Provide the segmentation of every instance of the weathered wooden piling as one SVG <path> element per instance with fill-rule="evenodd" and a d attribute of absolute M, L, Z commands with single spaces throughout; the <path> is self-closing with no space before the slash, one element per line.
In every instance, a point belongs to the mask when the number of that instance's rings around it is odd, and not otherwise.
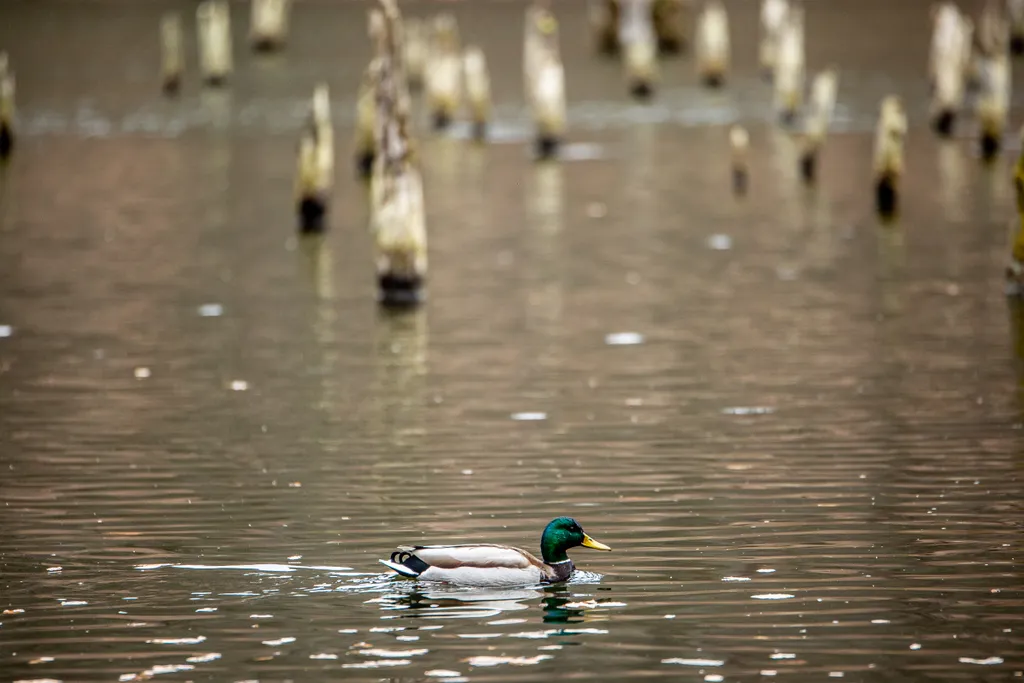
<path fill-rule="evenodd" d="M 379 67 L 378 60 L 374 59 L 368 66 L 361 83 L 357 95 L 354 155 L 357 174 L 367 180 L 371 175 L 376 152 L 375 127 L 376 112 L 374 74 Z"/>
<path fill-rule="evenodd" d="M 760 68 L 763 75 L 770 80 L 774 78 L 780 41 L 789 9 L 789 0 L 762 0 L 760 12 L 759 60 Z"/>
<path fill-rule="evenodd" d="M 782 123 L 789 125 L 796 120 L 803 102 L 803 95 L 805 84 L 805 40 L 803 7 L 793 4 L 788 7 L 779 35 L 778 49 L 773 77 L 774 95 L 774 105 Z"/>
<path fill-rule="evenodd" d="M 524 77 L 527 101 L 530 105 L 535 127 L 535 144 L 537 158 L 542 160 L 555 157 L 563 139 L 566 127 L 566 107 L 564 77 L 564 70 L 560 54 L 558 22 L 544 1 L 538 1 L 527 7 L 524 36 Z"/>
<path fill-rule="evenodd" d="M 623 57 L 627 86 L 631 94 L 638 99 L 645 100 L 653 95 L 658 74 L 656 37 L 652 21 L 652 0 L 621 0 L 622 6 L 619 30 L 619 41 L 623 49 Z"/>
<path fill-rule="evenodd" d="M 900 180 L 903 173 L 903 161 L 904 141 L 907 131 L 907 119 L 901 102 L 898 97 L 890 95 L 883 99 L 880 108 L 880 114 L 877 125 L 874 152 L 874 165 L 876 208 L 880 216 L 885 219 L 893 217 L 898 209 Z"/>
<path fill-rule="evenodd" d="M 986 161 L 991 161 L 998 153 L 1002 145 L 1002 140 L 1006 126 L 1012 85 L 1010 58 L 1008 52 L 1004 49 L 1002 52 L 981 58 L 980 90 L 976 103 L 976 115 L 979 122 L 980 137 L 979 142 L 982 158 Z"/>
<path fill-rule="evenodd" d="M 426 84 L 427 105 L 432 119 L 432 126 L 438 130 L 447 128 L 453 120 L 461 105 L 462 96 L 460 46 L 458 28 L 454 17 L 448 13 L 436 16 L 433 22 L 429 56 L 425 78 Z"/>
<path fill-rule="evenodd" d="M 163 92 L 169 95 L 176 94 L 180 89 L 182 81 L 184 68 L 183 33 L 180 15 L 175 12 L 168 12 L 161 17 L 160 28 L 162 85 Z"/>
<path fill-rule="evenodd" d="M 819 156 L 825 141 L 835 108 L 838 84 L 838 73 L 836 69 L 830 68 L 817 74 L 812 82 L 810 104 L 800 158 L 801 175 L 805 183 L 813 183 L 816 179 Z"/>
<path fill-rule="evenodd" d="M 253 49 L 258 52 L 269 52 L 282 49 L 287 41 L 291 0 L 252 0 L 250 20 L 250 42 Z"/>
<path fill-rule="evenodd" d="M 15 77 L 6 52 L 0 52 L 0 160 L 7 160 L 12 154 L 15 143 Z"/>
<path fill-rule="evenodd" d="M 704 84 L 710 87 L 719 87 L 724 84 L 730 65 L 730 42 L 728 16 L 724 4 L 719 0 L 709 0 L 698 17 L 696 27 L 695 46 L 698 76 Z"/>
<path fill-rule="evenodd" d="M 1010 259 L 1005 272 L 1006 284 L 1006 295 L 1016 297 L 1024 297 L 1024 145 L 1022 145 L 1013 173 L 1013 181 L 1015 189 L 1017 214 L 1016 226 L 1011 244 L 1011 250 Z M 1020 139 L 1024 144 L 1024 128 L 1021 128 Z"/>
<path fill-rule="evenodd" d="M 206 0 L 199 4 L 196 10 L 200 69 L 205 83 L 210 86 L 218 87 L 226 84 L 233 70 L 232 45 L 230 29 L 230 12 L 228 4 L 225 0 Z"/>
<path fill-rule="evenodd" d="M 485 140 L 492 107 L 490 82 L 486 59 L 482 49 L 477 46 L 468 46 L 465 51 L 463 57 L 463 68 L 466 92 L 474 138 L 477 142 Z"/>
<path fill-rule="evenodd" d="M 404 21 L 404 55 L 407 83 L 410 90 L 417 91 L 423 88 L 429 52 L 428 28 L 422 20 L 414 17 L 406 17 Z"/>
<path fill-rule="evenodd" d="M 748 163 L 749 135 L 746 129 L 738 125 L 733 125 L 729 131 L 729 139 L 731 154 L 732 188 L 735 195 L 742 196 L 746 194 L 749 183 L 749 167 Z"/>
<path fill-rule="evenodd" d="M 931 108 L 932 125 L 941 137 L 951 137 L 963 101 L 966 75 L 970 64 L 973 35 L 973 22 L 951 2 L 944 2 L 933 9 L 933 29 L 929 60 L 929 76 L 933 90 Z"/>
<path fill-rule="evenodd" d="M 380 0 L 384 13 L 384 35 L 379 47 L 374 76 L 376 104 L 376 147 L 379 154 L 374 166 L 371 190 L 371 230 L 375 237 L 377 278 L 380 304 L 389 308 L 404 308 L 417 306 L 424 300 L 427 269 L 427 243 L 422 180 L 414 161 L 413 147 L 408 128 L 407 91 L 401 66 L 400 16 L 393 0 Z"/>
<path fill-rule="evenodd" d="M 299 230 L 303 233 L 319 233 L 325 230 L 325 219 L 329 206 L 331 190 L 333 185 L 334 152 L 333 145 L 333 126 L 331 121 L 329 91 L 326 85 L 322 84 L 315 88 L 312 100 L 310 114 L 300 139 L 296 183 L 296 206 L 299 222 Z"/>
<path fill-rule="evenodd" d="M 692 0 L 652 0 L 651 13 L 657 48 L 662 54 L 675 54 L 681 52 L 687 47 L 690 28 L 692 21 Z"/>

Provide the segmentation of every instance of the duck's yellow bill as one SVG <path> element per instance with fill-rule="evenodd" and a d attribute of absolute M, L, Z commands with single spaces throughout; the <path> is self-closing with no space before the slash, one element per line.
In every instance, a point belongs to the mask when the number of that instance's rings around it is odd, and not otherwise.
<path fill-rule="evenodd" d="M 584 534 L 584 539 L 582 543 L 583 546 L 598 550 L 611 551 L 612 549 L 608 546 L 592 538 L 588 535 Z"/>

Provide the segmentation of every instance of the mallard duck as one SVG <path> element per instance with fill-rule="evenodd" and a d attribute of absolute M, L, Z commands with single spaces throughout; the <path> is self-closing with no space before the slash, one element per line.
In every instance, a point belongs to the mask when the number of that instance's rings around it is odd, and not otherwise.
<path fill-rule="evenodd" d="M 810 111 L 807 118 L 806 133 L 804 137 L 800 163 L 801 173 L 805 182 L 810 183 L 815 180 L 818 154 L 824 143 L 832 117 L 837 96 L 838 74 L 833 67 L 816 74 L 811 87 Z"/>
<path fill-rule="evenodd" d="M 197 21 L 200 66 L 205 82 L 211 86 L 221 86 L 226 83 L 232 70 L 232 47 L 230 29 L 230 17 L 228 3 L 223 0 L 207 0 L 199 4 L 196 11 Z"/>
<path fill-rule="evenodd" d="M 787 11 L 779 35 L 778 49 L 773 77 L 775 107 L 783 123 L 789 124 L 794 121 L 802 104 L 805 78 L 805 50 L 804 11 L 801 6 L 790 5 Z"/>
<path fill-rule="evenodd" d="M 730 43 L 728 17 L 724 4 L 719 0 L 709 0 L 697 20 L 695 44 L 698 74 L 704 84 L 710 87 L 719 87 L 724 83 L 730 60 Z"/>
<path fill-rule="evenodd" d="M 610 547 L 588 536 L 577 521 L 568 517 L 560 517 L 551 521 L 545 528 L 541 538 L 541 560 L 529 552 L 515 547 L 492 544 L 413 546 L 400 546 L 388 560 L 378 560 L 383 564 L 404 577 L 472 586 L 515 586 L 567 581 L 576 567 L 566 554 L 569 549 L 582 546 L 610 552 Z"/>
<path fill-rule="evenodd" d="M 898 97 L 891 95 L 882 100 L 876 134 L 874 157 L 875 186 L 876 194 L 876 207 L 882 218 L 890 218 L 895 214 L 898 204 L 898 184 L 903 171 L 903 154 L 904 140 L 907 130 L 907 119 L 901 102 Z"/>
<path fill-rule="evenodd" d="M 161 55 L 162 63 L 162 90 L 169 95 L 177 93 L 180 88 L 184 66 L 182 28 L 180 17 L 176 12 L 168 12 L 161 17 L 160 26 Z"/>
<path fill-rule="evenodd" d="M 8 158 L 13 150 L 14 144 L 15 76 L 11 71 L 8 62 L 7 53 L 0 53 L 0 160 Z"/>
<path fill-rule="evenodd" d="M 286 41 L 288 25 L 288 14 L 290 6 L 290 0 L 252 0 L 251 16 L 250 40 L 254 50 L 262 52 L 274 51 L 283 47 Z"/>

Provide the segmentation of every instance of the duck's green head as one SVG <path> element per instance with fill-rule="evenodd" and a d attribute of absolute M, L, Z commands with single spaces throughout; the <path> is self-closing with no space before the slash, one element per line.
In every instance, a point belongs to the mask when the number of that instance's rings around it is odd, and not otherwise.
<path fill-rule="evenodd" d="M 541 548 L 543 560 L 549 564 L 566 561 L 568 559 L 566 551 L 572 547 L 583 546 L 599 550 L 611 551 L 611 548 L 595 540 L 587 535 L 577 521 L 568 517 L 560 517 L 551 521 L 544 530 L 541 541 Z"/>

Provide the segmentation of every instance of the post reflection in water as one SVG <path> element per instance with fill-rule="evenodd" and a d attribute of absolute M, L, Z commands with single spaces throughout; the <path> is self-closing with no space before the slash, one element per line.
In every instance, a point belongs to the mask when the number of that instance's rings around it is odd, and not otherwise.
<path fill-rule="evenodd" d="M 898 219 L 890 219 L 879 223 L 876 229 L 878 264 L 877 266 L 878 280 L 881 296 L 881 311 L 886 315 L 898 315 L 903 308 L 901 291 L 905 284 L 904 273 L 906 266 L 906 235 Z"/>
<path fill-rule="evenodd" d="M 382 308 L 377 314 L 374 323 L 374 380 L 370 396 L 373 421 L 393 445 L 406 447 L 414 444 L 416 438 L 424 434 L 424 408 L 428 403 L 425 388 L 427 370 L 429 329 L 426 309 L 393 312 Z"/>

